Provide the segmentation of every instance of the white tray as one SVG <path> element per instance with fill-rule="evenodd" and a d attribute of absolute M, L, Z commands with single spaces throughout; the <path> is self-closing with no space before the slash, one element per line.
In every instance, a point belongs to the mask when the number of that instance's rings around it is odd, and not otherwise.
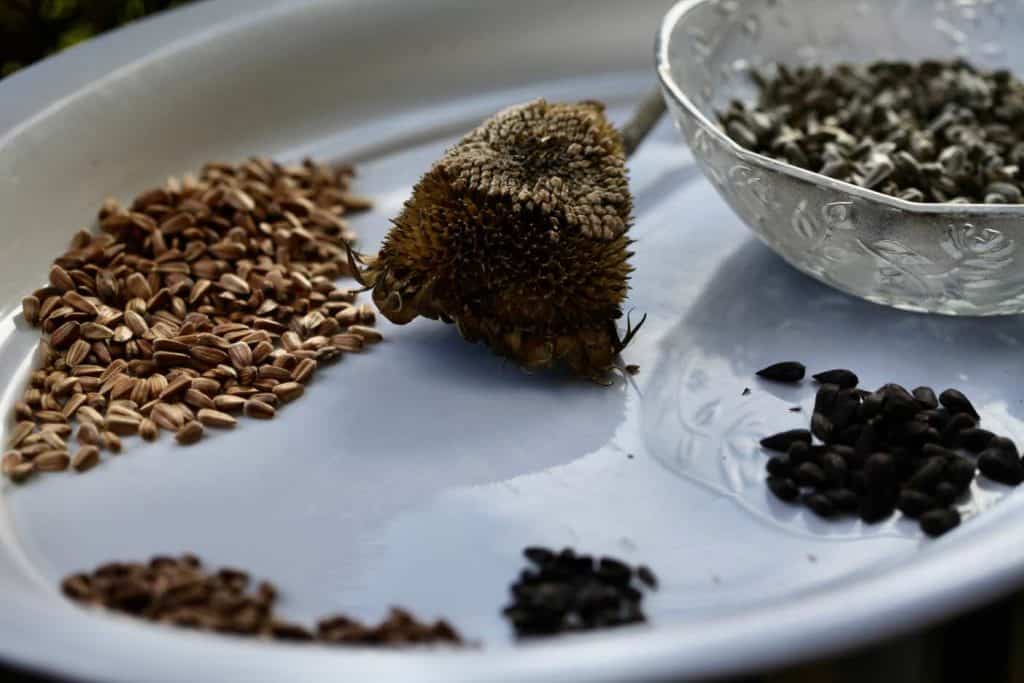
<path fill-rule="evenodd" d="M 630 306 L 650 318 L 625 359 L 640 366 L 639 375 L 610 389 L 550 376 L 531 376 L 458 339 L 453 328 L 428 321 L 385 330 L 387 343 L 318 375 L 306 396 L 271 423 L 250 422 L 189 448 L 131 440 L 124 454 L 86 475 L 47 475 L 21 488 L 0 488 L 0 654 L 11 661 L 63 674 L 106 681 L 619 680 L 744 672 L 818 656 L 924 624 L 1013 588 L 1024 568 L 1022 497 L 983 485 L 967 513 L 989 508 L 940 541 L 927 541 L 912 523 L 820 523 L 807 511 L 779 504 L 767 496 L 757 437 L 805 422 L 813 389 L 780 389 L 754 381 L 753 371 L 776 360 L 799 359 L 815 370 L 848 365 L 872 388 L 886 381 L 959 387 L 976 400 L 987 426 L 1022 440 L 1024 427 L 1017 372 L 1024 334 L 1017 320 L 959 320 L 903 314 L 850 299 L 795 273 L 747 234 L 698 173 L 676 133 L 665 123 L 630 163 L 637 203 L 635 275 Z M 108 193 L 123 198 L 213 158 L 237 159 L 252 154 L 358 161 L 358 189 L 378 198 L 378 209 L 356 223 L 366 249 L 373 250 L 415 180 L 457 135 L 504 105 L 536 97 L 605 99 L 619 121 L 655 81 L 650 67 L 653 35 L 667 2 L 463 2 L 316 2 L 211 2 L 141 23 L 38 65 L 0 84 L 0 202 L 6 248 L 0 256 L 2 411 L 7 416 L 30 368 L 36 336 L 17 316 L 20 297 L 43 282 L 49 263 Z M 167 629 L 80 610 L 58 595 L 62 575 L 103 562 L 189 550 L 211 563 L 242 566 L 282 587 L 281 611 L 303 622 L 336 610 L 375 620 L 397 603 L 427 618 L 445 616 L 484 648 L 466 652 L 384 652 L 249 642 Z M 649 626 L 517 646 L 500 614 L 526 544 L 569 545 L 652 565 L 663 586 L 646 600 Z"/>

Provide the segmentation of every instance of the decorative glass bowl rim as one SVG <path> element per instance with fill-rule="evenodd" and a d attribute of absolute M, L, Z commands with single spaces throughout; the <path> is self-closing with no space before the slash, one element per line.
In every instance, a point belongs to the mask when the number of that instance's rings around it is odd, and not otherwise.
<path fill-rule="evenodd" d="M 932 203 L 908 201 L 803 169 L 749 150 L 736 142 L 717 125 L 709 121 L 675 78 L 670 55 L 670 49 L 678 28 L 688 20 L 700 6 L 717 4 L 720 0 L 680 0 L 665 15 L 658 33 L 655 46 L 656 68 L 663 90 L 699 124 L 702 129 L 733 155 L 751 164 L 866 201 L 887 206 L 900 211 L 920 214 L 993 216 L 1024 215 L 1024 204 Z"/>

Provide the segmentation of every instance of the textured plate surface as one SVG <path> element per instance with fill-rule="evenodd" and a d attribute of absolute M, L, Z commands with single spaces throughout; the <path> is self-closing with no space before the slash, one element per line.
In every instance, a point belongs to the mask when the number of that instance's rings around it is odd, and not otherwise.
<path fill-rule="evenodd" d="M 988 426 L 1024 439 L 1024 413 L 1014 373 L 1024 336 L 1016 320 L 960 320 L 899 313 L 849 298 L 796 273 L 750 236 L 699 174 L 675 132 L 665 123 L 630 163 L 637 207 L 635 275 L 630 305 L 650 318 L 624 360 L 640 365 L 640 374 L 607 389 L 554 376 L 529 376 L 458 340 L 453 328 L 430 322 L 383 328 L 388 341 L 319 375 L 304 398 L 271 423 L 251 423 L 187 449 L 132 441 L 125 454 L 85 476 L 45 476 L 23 488 L 0 488 L 0 655 L 33 666 L 107 681 L 176 680 L 624 680 L 748 671 L 838 650 L 926 622 L 1012 587 L 1024 566 L 1020 535 L 1022 497 L 984 484 L 966 513 L 985 511 L 939 542 L 928 542 L 906 522 L 824 524 L 765 495 L 758 437 L 805 421 L 813 389 L 780 389 L 753 380 L 754 370 L 793 357 L 816 369 L 852 366 L 869 387 L 888 381 L 958 386 L 975 399 Z M 534 97 L 606 99 L 619 122 L 655 81 L 649 67 L 652 34 L 667 3 L 576 2 L 400 3 L 206 3 L 114 35 L 77 52 L 108 63 L 105 77 L 74 72 L 75 51 L 0 85 L 0 97 L 34 97 L 41 108 L 7 115 L 0 137 L 0 199 L 8 248 L 0 255 L 1 409 L 6 417 L 32 363 L 35 334 L 15 315 L 21 295 L 43 281 L 49 261 L 107 193 L 124 197 L 211 158 L 260 154 L 358 161 L 358 189 L 378 198 L 378 208 L 357 223 L 365 248 L 374 249 L 416 178 L 459 133 L 502 106 Z M 281 611 L 301 621 L 338 609 L 374 620 L 394 603 L 427 617 L 444 615 L 485 649 L 466 652 L 385 653 L 252 643 L 167 630 L 76 610 L 54 590 L 62 574 L 114 558 L 130 559 L 188 549 L 214 563 L 243 566 L 282 587 Z M 650 626 L 516 647 L 499 615 L 523 545 L 536 543 L 613 554 L 654 567 L 663 587 L 646 600 Z M 40 94 L 63 77 L 74 92 L 59 101 Z M 164 47 L 141 60 L 139 31 Z M 230 18 L 231 5 L 256 9 L 242 22 Z"/>

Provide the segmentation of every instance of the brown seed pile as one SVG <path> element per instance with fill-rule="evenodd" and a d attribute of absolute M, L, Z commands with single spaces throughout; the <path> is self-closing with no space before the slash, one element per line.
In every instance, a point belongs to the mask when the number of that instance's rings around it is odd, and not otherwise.
<path fill-rule="evenodd" d="M 1007 71 L 983 71 L 962 60 L 944 61 L 931 60 L 918 63 L 899 62 L 788 68 L 783 65 L 753 74 L 761 93 L 755 106 L 735 101 L 719 115 L 726 132 L 738 143 L 754 151 L 830 177 L 914 202 L 1024 204 L 1024 83 Z"/>
<path fill-rule="evenodd" d="M 344 215 L 369 208 L 370 202 L 349 192 L 352 168 L 331 169 L 308 161 L 288 167 L 260 158 L 239 165 L 208 163 L 197 177 L 187 175 L 140 194 L 128 208 L 107 199 L 99 213 L 99 233 L 79 232 L 49 271 L 49 284 L 22 300 L 25 320 L 42 328 L 41 367 L 32 373 L 22 400 L 15 405 L 16 423 L 0 468 L 11 480 L 22 481 L 36 472 L 89 469 L 100 462 L 100 450 L 119 452 L 122 437 L 134 434 L 150 441 L 169 430 L 181 444 L 195 443 L 210 429 L 235 427 L 237 413 L 258 419 L 272 419 L 282 405 L 298 398 L 317 367 L 380 340 L 369 305 L 355 305 L 355 292 L 336 287 L 336 278 L 350 274 L 346 247 L 355 240 Z"/>
<path fill-rule="evenodd" d="M 63 580 L 62 590 L 67 597 L 81 604 L 101 607 L 140 618 L 186 628 L 270 639 L 375 646 L 395 646 L 438 643 L 461 644 L 462 640 L 457 631 L 444 620 L 429 624 L 421 623 L 405 610 L 393 609 L 385 620 L 377 625 L 366 625 L 343 615 L 330 616 L 322 619 L 314 630 L 283 620 L 272 611 L 279 591 L 265 580 L 250 591 L 250 576 L 242 570 L 225 568 L 212 572 L 205 571 L 199 559 L 193 555 L 178 557 L 155 556 L 147 563 L 113 562 L 102 565 L 90 573 L 76 573 Z"/>

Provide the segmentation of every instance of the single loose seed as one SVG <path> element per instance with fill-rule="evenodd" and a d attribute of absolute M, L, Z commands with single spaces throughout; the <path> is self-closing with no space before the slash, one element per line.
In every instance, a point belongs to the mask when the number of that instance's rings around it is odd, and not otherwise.
<path fill-rule="evenodd" d="M 207 395 L 195 389 L 189 388 L 185 394 L 184 399 L 187 404 L 198 409 L 206 408 L 211 409 L 215 407 L 214 401 Z"/>
<path fill-rule="evenodd" d="M 135 435 L 139 430 L 141 419 L 125 415 L 115 413 L 108 416 L 105 421 L 106 430 L 118 435 Z"/>
<path fill-rule="evenodd" d="M 806 370 L 805 366 L 798 362 L 790 361 L 777 363 L 767 367 L 757 372 L 757 376 L 761 377 L 767 380 L 785 383 L 793 383 L 798 382 L 804 378 Z"/>
<path fill-rule="evenodd" d="M 348 329 L 348 333 L 357 335 L 363 339 L 366 343 L 377 343 L 383 340 L 383 335 L 376 329 L 362 325 L 351 325 Z"/>
<path fill-rule="evenodd" d="M 291 377 L 295 382 L 304 383 L 308 381 L 317 366 L 316 360 L 308 358 L 300 360 L 296 367 L 292 370 Z"/>
<path fill-rule="evenodd" d="M 990 449 L 982 452 L 978 457 L 978 469 L 984 476 L 994 481 L 1011 486 L 1016 486 L 1024 482 L 1024 468 L 1018 458 L 1009 457 L 1000 451 Z"/>
<path fill-rule="evenodd" d="M 253 365 L 253 356 L 251 348 L 248 344 L 241 342 L 236 342 L 228 347 L 228 352 L 231 362 L 234 367 L 239 369 Z"/>
<path fill-rule="evenodd" d="M 192 444 L 198 441 L 202 438 L 204 431 L 202 423 L 192 419 L 179 429 L 175 437 L 178 442 L 184 445 Z"/>

